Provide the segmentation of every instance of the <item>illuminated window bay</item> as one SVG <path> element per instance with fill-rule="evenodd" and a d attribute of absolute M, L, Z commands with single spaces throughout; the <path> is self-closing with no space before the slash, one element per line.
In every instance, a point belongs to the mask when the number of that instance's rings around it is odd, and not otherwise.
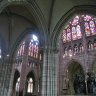
<path fill-rule="evenodd" d="M 31 78 L 29 78 L 28 83 L 27 92 L 29 93 L 33 93 L 33 79 Z"/>
<path fill-rule="evenodd" d="M 17 80 L 15 87 L 16 92 L 19 92 L 20 80 L 20 76 Z"/>
<path fill-rule="evenodd" d="M 27 39 L 26 39 L 22 42 L 21 43 L 19 46 L 19 47 L 16 54 L 17 54 L 17 57 L 19 57 L 23 56 L 25 51 L 25 47 L 29 49 L 27 50 L 28 52 L 28 56 L 30 56 L 34 58 L 38 58 L 39 54 L 38 51 L 39 53 L 39 41 L 37 35 L 33 34 L 32 34 L 28 37 L 30 37 L 27 42 Z M 26 44 L 28 44 L 28 47 L 26 47 Z"/>
<path fill-rule="evenodd" d="M 37 36 L 33 34 L 31 40 L 30 38 L 29 46 L 28 55 L 34 57 L 34 58 L 38 58 L 38 49 L 39 41 Z"/>
<path fill-rule="evenodd" d="M 66 25 L 64 28 L 62 33 L 61 34 L 62 39 L 63 43 L 64 43 L 68 42 L 72 40 L 76 40 L 81 39 L 83 34 L 85 34 L 87 36 L 95 35 L 96 33 L 96 18 L 94 16 L 88 15 L 84 14 L 86 15 L 77 15 L 72 18 Z"/>

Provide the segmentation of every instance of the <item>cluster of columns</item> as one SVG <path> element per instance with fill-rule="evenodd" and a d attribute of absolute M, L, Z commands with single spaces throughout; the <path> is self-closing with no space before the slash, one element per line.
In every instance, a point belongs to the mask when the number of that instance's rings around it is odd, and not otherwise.
<path fill-rule="evenodd" d="M 9 58 L 5 58 L 1 60 L 0 61 L 0 96 L 8 96 L 9 86 L 11 74 L 12 68 L 12 62 L 10 61 L 13 61 Z"/>
<path fill-rule="evenodd" d="M 43 61 L 43 66 L 42 81 L 42 89 L 41 96 L 57 96 L 57 70 L 58 58 L 58 54 L 56 50 L 49 48 L 51 49 L 46 49 L 44 50 Z"/>

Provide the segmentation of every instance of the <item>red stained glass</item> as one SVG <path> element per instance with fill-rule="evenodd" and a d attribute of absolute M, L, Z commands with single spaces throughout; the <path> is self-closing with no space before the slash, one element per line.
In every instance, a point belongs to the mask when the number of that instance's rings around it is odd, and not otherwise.
<path fill-rule="evenodd" d="M 86 21 L 84 25 L 85 27 L 85 31 L 87 36 L 90 36 L 90 28 L 88 23 Z"/>
<path fill-rule="evenodd" d="M 75 16 L 72 20 L 70 20 L 66 26 L 68 27 L 65 27 L 62 33 L 62 41 L 65 43 L 70 41 L 73 40 L 81 39 L 82 37 L 82 32 L 85 32 L 86 36 L 88 36 L 95 35 L 96 33 L 96 18 L 94 16 L 88 15 L 79 15 Z"/>

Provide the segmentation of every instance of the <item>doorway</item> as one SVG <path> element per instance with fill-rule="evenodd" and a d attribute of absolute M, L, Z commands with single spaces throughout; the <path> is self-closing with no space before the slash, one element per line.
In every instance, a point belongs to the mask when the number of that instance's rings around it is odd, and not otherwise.
<path fill-rule="evenodd" d="M 86 94 L 86 89 L 85 78 L 82 66 L 77 62 L 75 61 L 71 61 L 68 67 L 67 66 L 68 77 L 69 83 L 68 87 L 69 85 L 68 90 L 68 94 L 71 95 L 81 95 L 82 93 L 82 95 Z"/>

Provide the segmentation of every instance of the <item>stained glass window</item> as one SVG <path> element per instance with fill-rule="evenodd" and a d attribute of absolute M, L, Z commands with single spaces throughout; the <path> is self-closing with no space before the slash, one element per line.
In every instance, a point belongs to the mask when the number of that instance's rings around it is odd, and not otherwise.
<path fill-rule="evenodd" d="M 27 92 L 29 93 L 33 93 L 33 79 L 31 78 L 30 77 L 28 81 L 28 85 Z"/>
<path fill-rule="evenodd" d="M 77 39 L 77 35 L 76 28 L 74 27 L 72 27 L 72 39 L 75 40 Z"/>
<path fill-rule="evenodd" d="M 85 23 L 85 31 L 87 36 L 93 35 L 96 34 L 96 23 L 95 25 L 96 21 L 96 18 L 92 16 L 88 15 L 83 15 L 83 16 Z"/>
<path fill-rule="evenodd" d="M 81 31 L 81 29 L 80 25 L 77 25 L 76 28 L 77 33 L 77 37 L 79 40 L 82 36 Z"/>
<path fill-rule="evenodd" d="M 76 17 L 72 19 L 74 20 L 71 20 L 67 26 L 68 27 L 65 27 L 62 33 L 62 39 L 64 43 L 68 41 L 79 39 L 82 37 L 81 30 L 81 26 L 79 24 L 79 16 L 74 16 Z"/>
<path fill-rule="evenodd" d="M 28 54 L 29 56 L 33 56 L 33 48 L 34 50 L 33 40 L 31 40 L 29 44 L 29 49 Z"/>
<path fill-rule="evenodd" d="M 63 42 L 66 42 L 67 39 L 66 34 L 66 30 L 63 30 L 62 34 L 62 38 Z"/>
<path fill-rule="evenodd" d="M 80 26 L 78 25 L 78 22 L 79 22 L 79 16 L 75 16 L 75 17 L 72 22 L 70 22 L 72 27 L 72 39 L 75 40 L 77 39 L 77 35 L 82 35 L 80 34 L 81 33 Z M 78 37 L 80 37 L 80 36 L 78 36 Z M 79 32 L 77 33 L 77 32 Z M 79 34 L 78 33 L 79 33 Z M 79 38 L 78 39 L 79 39 Z"/>
<path fill-rule="evenodd" d="M 95 25 L 94 21 L 90 21 L 90 28 L 92 35 L 96 34 Z"/>
<path fill-rule="evenodd" d="M 17 80 L 15 89 L 17 93 L 18 92 L 19 92 L 20 80 L 20 76 Z"/>
<path fill-rule="evenodd" d="M 89 23 L 87 22 L 85 22 L 84 27 L 85 27 L 85 31 L 87 36 L 90 36 L 90 30 Z"/>
<path fill-rule="evenodd" d="M 71 39 L 71 31 L 69 27 L 67 29 L 67 41 L 70 41 Z"/>
<path fill-rule="evenodd" d="M 24 53 L 25 41 L 21 43 L 17 52 L 17 56 L 22 56 Z"/>
<path fill-rule="evenodd" d="M 79 13 L 79 15 L 72 17 L 74 18 L 70 20 L 66 25 L 63 30 L 62 34 L 60 35 L 62 35 L 62 39 L 63 43 L 70 42 L 68 41 L 80 39 L 82 38 L 82 34 L 86 34 L 86 36 L 95 35 L 96 33 L 96 18 L 95 17 L 91 15 L 82 14 L 80 15 Z"/>
<path fill-rule="evenodd" d="M 34 58 L 38 58 L 38 50 L 39 52 L 38 48 L 39 44 L 38 37 L 37 36 L 33 34 L 29 44 L 29 48 L 28 55 L 34 57 Z"/>

